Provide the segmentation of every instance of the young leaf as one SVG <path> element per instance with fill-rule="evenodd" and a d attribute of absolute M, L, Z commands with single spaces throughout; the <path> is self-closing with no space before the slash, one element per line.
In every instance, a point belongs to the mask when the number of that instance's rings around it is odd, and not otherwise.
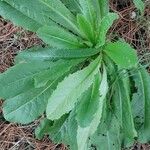
<path fill-rule="evenodd" d="M 86 19 L 90 22 L 93 27 L 94 27 L 95 21 L 95 17 L 96 17 L 94 8 L 93 4 L 93 0 L 79 0 L 79 2 L 81 6 L 82 10 L 81 10 L 83 15 L 84 15 Z"/>
<path fill-rule="evenodd" d="M 15 96 L 21 93 L 31 89 L 34 87 L 34 82 L 33 77 L 42 72 L 42 71 L 47 69 L 50 68 L 50 62 L 39 62 L 33 63 L 33 62 L 31 63 L 24 63 L 18 64 L 10 69 L 4 73 L 0 74 L 0 97 L 6 99 L 6 98 L 10 98 Z"/>
<path fill-rule="evenodd" d="M 97 105 L 98 105 L 97 109 L 95 106 L 95 112 L 92 120 L 90 120 L 90 123 L 87 123 L 87 119 L 90 117 L 86 118 L 86 115 L 89 116 L 92 109 L 92 104 L 89 108 L 85 108 L 89 111 L 87 111 L 84 116 L 84 114 L 80 114 L 81 115 L 80 117 L 78 113 L 78 117 L 77 115 L 78 124 L 77 137 L 78 149 L 81 150 L 87 149 L 88 143 L 88 138 L 94 134 L 97 129 L 98 125 L 99 125 L 102 114 L 103 107 L 105 98 L 108 91 L 108 87 L 107 78 L 106 70 L 104 68 L 104 71 L 101 83 L 100 82 L 100 77 L 98 73 L 96 77 L 95 78 L 95 88 L 96 92 L 95 94 L 96 99 L 91 99 L 91 101 L 95 101 L 97 99 L 99 101 Z M 86 125 L 86 127 L 83 127 L 82 124 L 85 120 L 86 124 L 83 124 L 84 126 Z M 97 90 L 101 90 L 98 92 L 97 94 Z M 99 88 L 96 86 L 100 86 Z M 84 121 L 82 121 L 83 119 Z"/>
<path fill-rule="evenodd" d="M 81 12 L 86 20 L 90 23 L 90 25 L 96 34 L 97 31 L 96 31 L 99 24 L 101 20 L 101 17 L 99 4 L 99 0 L 79 0 L 79 2 L 81 6 Z"/>
<path fill-rule="evenodd" d="M 9 20 L 13 22 L 15 25 L 23 27 L 26 29 L 34 32 L 38 30 L 42 25 L 33 19 L 23 14 L 19 11 L 8 4 L 6 2 L 0 1 L 0 15 L 4 17 L 4 18 Z"/>
<path fill-rule="evenodd" d="M 119 66 L 123 68 L 130 69 L 128 68 L 134 67 L 138 64 L 138 60 L 136 52 L 130 45 L 124 42 L 118 41 L 116 42 L 107 44 L 104 48 L 104 52 Z"/>
<path fill-rule="evenodd" d="M 118 15 L 115 13 L 109 13 L 104 17 L 103 16 L 102 20 L 100 24 L 99 31 L 98 42 L 97 47 L 100 47 L 104 45 L 106 41 L 106 35 L 108 31 L 112 25 L 115 20 L 118 19 Z"/>
<path fill-rule="evenodd" d="M 81 42 L 79 38 L 68 31 L 62 28 L 63 27 L 55 26 L 44 26 L 37 31 L 37 35 L 46 43 L 53 47 L 60 48 L 64 48 L 69 49 L 78 48 L 84 46 L 81 43 Z"/>
<path fill-rule="evenodd" d="M 87 39 L 93 43 L 95 42 L 94 40 L 95 36 L 94 38 L 94 32 L 93 28 L 91 24 L 83 15 L 79 14 L 77 16 L 77 20 L 79 27 L 80 30 Z"/>
<path fill-rule="evenodd" d="M 98 0 L 99 2 L 100 12 L 101 18 L 105 17 L 109 12 L 109 0 Z"/>
<path fill-rule="evenodd" d="M 74 108 L 74 106 L 78 99 L 81 95 L 84 92 L 90 87 L 93 82 L 95 74 L 99 71 L 99 67 L 100 59 L 99 57 L 93 61 L 90 65 L 82 70 L 70 75 L 66 78 L 59 84 L 58 84 L 57 88 L 53 93 L 51 97 L 49 98 L 47 107 L 46 112 L 47 118 L 51 120 L 59 119 L 63 114 L 67 113 Z"/>
<path fill-rule="evenodd" d="M 62 49 L 50 48 L 34 47 L 32 48 L 31 48 L 25 51 L 20 52 L 16 57 L 15 60 L 16 63 L 20 62 L 37 61 L 53 60 L 62 59 L 69 59 L 73 58 L 71 59 L 80 58 L 85 58 L 96 55 L 97 54 L 101 51 L 101 49 L 89 48 L 81 49 L 83 48 L 79 49 Z"/>
<path fill-rule="evenodd" d="M 141 13 L 142 15 L 144 13 L 145 5 L 143 1 L 141 0 L 133 0 L 134 3 L 138 10 L 139 9 Z"/>

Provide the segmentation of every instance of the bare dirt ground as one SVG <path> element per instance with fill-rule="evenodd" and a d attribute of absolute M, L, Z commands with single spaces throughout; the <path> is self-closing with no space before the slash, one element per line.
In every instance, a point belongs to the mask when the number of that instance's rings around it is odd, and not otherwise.
<path fill-rule="evenodd" d="M 150 1 L 147 1 L 147 8 L 146 6 L 144 17 L 140 15 L 138 11 L 130 0 L 111 0 L 110 5 L 111 10 L 116 12 L 120 15 L 120 19 L 116 22 L 115 22 L 108 35 L 109 39 L 115 39 L 119 37 L 123 38 L 129 43 L 133 45 L 137 50 L 140 59 L 142 63 L 146 64 L 150 64 Z M 56 145 L 51 142 L 48 138 L 46 138 L 40 141 L 35 139 L 34 134 L 34 130 L 38 123 L 38 120 L 31 124 L 26 126 L 22 126 L 17 124 L 8 123 L 3 119 L 2 114 L 1 105 L 2 107 L 2 101 L 0 101 L 0 150 L 33 150 L 31 149 L 40 150 L 64 150 L 67 148 L 63 145 Z M 22 28 L 14 26 L 13 24 L 8 21 L 6 21 L 2 18 L 0 18 L 0 72 L 4 72 L 8 68 L 13 65 L 14 56 L 20 51 L 31 47 L 34 45 L 38 45 L 43 44 L 41 40 L 37 38 L 35 34 L 24 30 Z M 136 145 L 129 150 L 150 150 L 150 145 L 146 144 L 144 145 L 138 144 L 134 144 Z M 150 67 L 146 68 L 150 71 Z"/>

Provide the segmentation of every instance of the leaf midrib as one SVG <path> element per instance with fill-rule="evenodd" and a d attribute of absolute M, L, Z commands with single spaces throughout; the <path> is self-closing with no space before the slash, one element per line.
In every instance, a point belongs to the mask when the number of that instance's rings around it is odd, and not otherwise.
<path fill-rule="evenodd" d="M 23 107 L 24 107 L 30 103 L 31 103 L 31 101 L 35 100 L 35 102 L 40 95 L 41 95 L 53 85 L 57 79 L 54 80 L 54 81 L 43 90 L 37 95 L 35 96 L 30 100 L 26 103 L 24 103 L 24 104 L 20 106 L 16 109 L 15 110 L 10 112 L 11 113 L 9 113 L 5 115 L 9 115 L 17 111 Z"/>
<path fill-rule="evenodd" d="M 17 82 L 21 81 L 22 80 L 26 80 L 24 79 L 31 78 L 33 76 L 37 75 L 43 72 L 44 71 L 51 69 L 49 68 L 48 68 L 44 70 L 40 70 L 40 72 L 37 72 L 33 74 L 31 74 L 20 79 L 16 80 L 12 82 L 9 82 L 9 84 L 4 84 L 6 85 L 2 88 L 6 88 L 5 87 Z"/>
<path fill-rule="evenodd" d="M 38 23 L 38 24 L 42 26 L 42 24 L 33 18 L 20 11 L 20 9 L 15 7 L 7 2 L 5 1 L 3 1 L 12 7 L 13 8 L 20 12 L 22 14 L 34 21 Z"/>
<path fill-rule="evenodd" d="M 95 72 L 92 70 L 96 70 L 97 67 L 98 69 L 98 64 L 94 67 L 95 68 L 91 70 L 79 84 L 75 87 L 65 99 L 67 100 L 63 101 L 63 103 L 67 103 L 65 102 L 68 101 L 68 97 L 70 97 L 70 96 L 76 89 L 77 88 L 92 74 L 92 72 Z M 59 102 L 59 105 L 54 109 L 57 110 L 58 110 L 59 107 L 62 102 L 62 100 L 60 104 Z M 51 113 L 52 114 L 55 112 Z"/>
<path fill-rule="evenodd" d="M 78 29 L 74 23 L 73 24 L 71 20 L 70 22 L 70 20 L 66 18 L 67 17 L 63 15 L 58 11 L 49 5 L 45 2 L 40 0 L 40 2 L 44 4 L 51 9 L 57 14 L 61 16 L 63 18 L 68 22 L 69 22 L 69 24 L 78 32 L 76 33 L 80 33 L 79 29 Z M 74 16 L 70 11 L 69 12 Z"/>
<path fill-rule="evenodd" d="M 76 43 L 72 41 L 70 41 L 66 39 L 56 36 L 46 33 L 47 36 L 50 37 L 54 38 L 55 39 L 62 41 L 71 45 L 80 47 L 79 43 Z"/>

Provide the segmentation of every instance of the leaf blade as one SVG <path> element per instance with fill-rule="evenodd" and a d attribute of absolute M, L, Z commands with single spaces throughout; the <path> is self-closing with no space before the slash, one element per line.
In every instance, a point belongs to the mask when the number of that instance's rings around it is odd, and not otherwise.
<path fill-rule="evenodd" d="M 53 93 L 51 97 L 49 98 L 47 107 L 46 111 L 47 117 L 48 119 L 53 120 L 60 118 L 63 114 L 67 113 L 71 110 L 72 110 L 79 96 L 92 84 L 93 78 L 96 72 L 98 72 L 99 60 L 100 62 L 99 56 L 96 60 L 87 67 L 86 68 L 71 75 L 66 78 L 59 84 L 57 88 Z M 62 92 L 65 88 L 65 92 L 62 93 Z M 76 80 L 72 83 L 72 79 L 74 80 Z M 71 83 L 73 84 L 69 84 L 69 83 Z M 78 94 L 78 95 L 76 94 L 77 92 Z M 86 81 L 88 82 L 85 82 Z M 58 113 L 55 113 L 56 112 Z"/>
<path fill-rule="evenodd" d="M 28 90 L 33 88 L 34 86 L 33 76 L 37 75 L 40 72 L 44 70 L 49 68 L 50 63 L 48 62 L 38 62 L 34 63 L 24 63 L 18 64 L 15 66 L 9 69 L 5 72 L 1 74 L 0 75 L 0 89 L 1 87 L 0 93 L 0 97 L 5 99 L 10 98 Z"/>
<path fill-rule="evenodd" d="M 60 59 L 72 59 L 81 58 L 85 58 L 96 55 L 97 54 L 102 50 L 98 49 L 90 48 L 81 49 L 83 48 L 79 49 L 64 49 L 48 48 L 44 48 L 34 47 L 30 49 L 19 53 L 16 57 L 15 61 L 16 63 L 20 61 L 22 62 L 23 61 L 27 62 L 30 61 L 36 61 L 43 60 L 41 61 Z"/>
<path fill-rule="evenodd" d="M 132 67 L 136 67 L 137 63 L 138 65 L 138 60 L 136 52 L 130 45 L 124 42 L 118 41 L 117 42 L 111 43 L 110 43 L 104 48 L 104 52 L 119 66 L 123 68 L 128 69 Z"/>
<path fill-rule="evenodd" d="M 78 125 L 77 136 L 78 149 L 82 150 L 87 149 L 88 145 L 88 138 L 94 134 L 97 129 L 98 126 L 100 122 L 100 120 L 102 116 L 102 112 L 105 98 L 106 98 L 106 95 L 108 91 L 108 89 L 107 76 L 105 68 L 104 69 L 103 75 L 101 83 L 97 83 L 95 84 L 100 84 L 99 87 L 100 85 L 99 89 L 100 87 L 99 91 L 100 90 L 99 92 L 100 96 L 98 100 L 99 100 L 98 107 L 97 111 L 96 109 L 95 111 L 96 111 L 94 116 L 89 125 L 85 127 L 82 127 L 78 121 Z M 95 82 L 100 82 L 99 75 L 99 73 L 96 80 L 95 78 Z M 84 119 L 86 118 L 81 118 Z"/>
<path fill-rule="evenodd" d="M 34 20 L 23 14 L 9 5 L 5 2 L 0 1 L 0 15 L 4 17 L 4 18 L 9 20 L 13 22 L 15 25 L 24 27 L 26 29 L 34 32 L 38 30 L 42 25 Z"/>
<path fill-rule="evenodd" d="M 99 28 L 99 32 L 98 41 L 97 47 L 100 47 L 104 45 L 106 41 L 106 35 L 108 31 L 113 24 L 113 23 L 117 18 L 118 20 L 118 15 L 115 13 L 108 13 L 107 15 L 102 18 Z"/>
<path fill-rule="evenodd" d="M 65 49 L 71 48 L 69 49 L 78 48 L 82 46 L 82 44 L 78 42 L 81 40 L 79 38 L 68 31 L 62 28 L 63 27 L 55 26 L 44 26 L 37 31 L 37 35 L 46 43 L 53 47 L 60 48 L 67 48 Z"/>

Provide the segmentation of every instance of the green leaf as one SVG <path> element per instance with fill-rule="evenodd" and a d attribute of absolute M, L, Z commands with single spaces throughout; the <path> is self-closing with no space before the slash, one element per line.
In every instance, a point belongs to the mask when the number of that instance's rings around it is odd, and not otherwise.
<path fill-rule="evenodd" d="M 49 128 L 53 125 L 53 121 L 47 120 L 49 119 L 44 118 L 40 123 L 40 124 L 35 130 L 35 134 L 36 138 L 40 140 L 47 134 L 48 134 L 49 130 Z"/>
<path fill-rule="evenodd" d="M 60 0 L 35 0 L 33 1 L 29 0 L 23 1 L 25 0 L 3 0 L 5 1 L 15 8 L 20 11 L 25 15 L 27 15 L 40 23 L 46 25 L 54 25 L 55 23 L 55 22 L 75 32 L 76 33 L 78 33 L 78 30 L 76 26 L 76 19 L 74 15 L 70 12 Z"/>
<path fill-rule="evenodd" d="M 106 41 L 106 36 L 108 31 L 113 24 L 113 23 L 117 18 L 118 20 L 118 15 L 115 13 L 109 13 L 104 17 L 103 17 L 99 27 L 99 31 L 98 42 L 97 47 L 100 47 L 104 45 Z"/>
<path fill-rule="evenodd" d="M 92 104 L 89 108 L 85 108 L 87 109 L 87 113 L 86 111 L 85 116 L 83 113 L 81 116 L 77 116 L 78 124 L 77 137 L 78 149 L 83 150 L 87 149 L 88 145 L 88 138 L 94 134 L 97 129 L 98 126 L 100 122 L 100 120 L 102 116 L 102 112 L 105 98 L 108 91 L 108 89 L 107 76 L 106 71 L 104 67 L 104 71 L 101 83 L 100 82 L 100 76 L 98 73 L 97 76 L 95 78 L 95 83 L 94 83 L 96 87 L 95 88 L 96 92 L 98 90 L 99 92 L 94 94 L 97 94 L 95 95 L 98 99 L 96 99 L 100 102 L 97 104 L 98 106 L 99 107 L 95 108 L 95 113 L 92 119 L 91 121 L 90 119 L 90 125 L 88 122 L 88 124 L 86 123 L 86 127 L 82 127 L 82 125 L 81 120 L 83 119 L 85 121 L 82 121 L 82 122 L 86 121 L 87 123 L 87 119 L 89 118 L 84 118 L 85 117 L 89 117 L 90 113 L 93 108 L 92 109 Z M 95 98 L 94 98 L 90 100 L 93 100 L 94 102 Z M 100 86 L 99 88 L 96 86 Z M 99 94 L 99 98 L 98 97 Z"/>
<path fill-rule="evenodd" d="M 105 117 L 105 122 L 107 122 L 108 126 L 108 128 L 106 124 L 104 124 L 105 128 L 106 129 L 101 128 L 102 125 L 100 124 L 97 131 L 95 133 L 92 137 L 90 142 L 91 144 L 91 149 L 94 145 L 94 149 L 95 148 L 99 150 L 119 150 L 121 149 L 121 145 L 120 128 L 118 122 L 119 121 L 115 118 L 116 117 L 112 115 L 108 123 L 108 119 L 106 118 Z"/>
<path fill-rule="evenodd" d="M 50 16 L 52 20 L 53 20 L 58 23 L 71 30 L 78 34 L 79 32 L 79 31 L 76 24 L 76 19 L 74 15 L 70 12 L 60 0 L 39 0 L 48 7 L 51 12 Z"/>
<path fill-rule="evenodd" d="M 13 22 L 15 25 L 23 27 L 26 29 L 34 32 L 38 30 L 42 25 L 40 24 L 36 21 L 23 14 L 19 11 L 16 9 L 15 9 L 11 6 L 5 2 L 0 1 L 0 15 L 4 17 L 4 18 L 9 20 Z"/>
<path fill-rule="evenodd" d="M 95 36 L 94 38 L 94 33 L 93 28 L 91 24 L 83 15 L 79 14 L 77 16 L 77 20 L 79 27 L 80 31 L 83 33 L 84 37 L 85 37 L 89 40 L 94 43 L 95 41 L 94 40 Z"/>
<path fill-rule="evenodd" d="M 101 51 L 101 49 L 90 48 L 80 49 L 62 49 L 50 48 L 34 47 L 28 50 L 20 52 L 16 57 L 15 60 L 16 63 L 20 62 L 37 61 L 53 60 L 62 59 L 69 59 L 73 58 L 71 59 L 80 58 L 85 58 L 95 55 Z"/>
<path fill-rule="evenodd" d="M 150 105 L 150 94 L 149 90 L 150 84 L 150 77 L 148 73 L 145 69 L 141 67 L 140 69 L 133 73 L 134 80 L 135 80 L 138 91 L 137 95 L 136 96 L 137 99 L 134 98 L 132 102 L 133 110 L 133 115 L 136 117 L 141 118 L 139 123 L 140 123 L 141 128 L 137 130 L 139 130 L 139 138 L 140 142 L 145 143 L 149 141 L 150 139 L 150 109 L 149 111 Z"/>
<path fill-rule="evenodd" d="M 43 135 L 49 135 L 50 139 L 57 144 L 63 143 L 69 146 L 71 150 L 75 150 L 77 149 L 76 134 L 77 128 L 77 124 L 75 118 L 75 111 L 72 111 L 69 115 L 65 115 L 60 118 L 60 119 L 53 121 L 53 122 L 47 119 L 42 120 L 40 124 L 37 128 L 35 133 L 37 138 L 41 138 L 45 136 Z"/>
<path fill-rule="evenodd" d="M 99 57 L 93 61 L 88 67 L 84 68 L 84 69 L 72 74 L 67 77 L 59 84 L 58 84 L 57 88 L 53 93 L 51 97 L 49 98 L 47 107 L 46 112 L 47 118 L 51 120 L 59 119 L 63 114 L 67 113 L 74 108 L 74 106 L 81 94 L 89 88 L 93 82 L 95 74 L 99 71 L 99 67 L 100 59 Z"/>
<path fill-rule="evenodd" d="M 132 67 L 136 67 L 137 63 L 138 65 L 138 60 L 136 52 L 130 45 L 124 42 L 118 41 L 116 42 L 107 44 L 104 48 L 104 52 L 119 66 L 123 68 L 124 68 L 128 69 Z"/>
<path fill-rule="evenodd" d="M 99 1 L 99 5 L 100 9 L 101 18 L 105 17 L 109 12 L 109 0 L 97 0 Z"/>
<path fill-rule="evenodd" d="M 84 0 L 79 0 L 80 5 L 82 10 L 81 9 L 83 16 L 84 14 L 85 18 L 92 24 L 93 27 L 93 25 L 95 21 L 96 20 L 94 20 L 96 16 L 95 15 L 94 7 L 93 4 L 92 0 L 86 0 L 82 1 Z"/>
<path fill-rule="evenodd" d="M 23 1 L 25 0 L 4 0 L 6 3 L 10 5 L 13 9 L 14 10 L 15 10 L 20 13 L 34 21 L 39 23 L 41 25 L 55 25 L 55 22 L 50 18 L 51 12 L 48 7 L 40 2 L 40 0 L 35 0 L 33 1 L 29 0 Z M 10 11 L 7 12 L 11 13 Z M 17 15 L 14 16 L 17 17 Z"/>
<path fill-rule="evenodd" d="M 101 81 L 100 76 L 102 75 L 98 74 L 95 76 L 95 80 L 91 87 L 86 91 L 85 91 L 79 99 L 79 103 L 77 107 L 76 114 L 77 112 L 76 120 L 77 118 L 78 124 L 82 127 L 87 127 L 91 122 L 92 121 L 95 114 L 96 113 L 99 106 L 99 95 L 100 79 Z"/>
<path fill-rule="evenodd" d="M 141 75 L 141 71 L 140 70 L 142 69 L 138 69 L 138 70 L 131 71 L 132 78 L 135 83 L 135 86 L 136 90 L 134 94 L 133 92 L 132 100 L 131 102 L 133 115 L 136 129 L 139 130 L 143 124 L 144 122 L 144 102 L 145 96 L 144 92 L 145 93 L 143 85 L 144 85 L 144 83 Z"/>
<path fill-rule="evenodd" d="M 52 93 L 54 89 L 55 89 L 57 84 L 57 80 L 54 80 L 56 81 L 49 84 L 48 83 L 45 87 L 32 89 L 31 90 L 16 96 L 16 97 L 11 98 L 6 100 L 3 105 L 3 113 L 6 120 L 17 123 L 26 124 L 30 123 L 36 119 L 41 115 L 43 114 L 46 108 L 48 99 Z"/>
<path fill-rule="evenodd" d="M 55 62 L 51 63 L 50 68 L 41 72 L 41 73 L 35 76 L 34 79 L 35 82 L 34 83 L 35 87 L 39 87 L 38 88 L 46 85 L 48 81 L 49 83 L 50 81 L 52 82 L 56 79 L 63 76 L 64 75 L 65 75 L 70 72 L 71 69 L 80 63 L 84 61 L 84 59 L 73 59 L 71 60 L 59 60 Z"/>
<path fill-rule="evenodd" d="M 0 75 L 0 97 L 6 99 L 6 98 L 10 98 L 15 96 L 21 93 L 31 89 L 34 87 L 34 81 L 33 77 L 42 72 L 42 71 L 47 69 L 50 68 L 50 62 L 39 62 L 33 63 L 33 62 L 31 63 L 24 63 L 18 64 L 15 66 L 9 69 L 5 72 L 1 74 Z"/>
<path fill-rule="evenodd" d="M 145 5 L 143 1 L 141 0 L 133 0 L 134 3 L 138 10 L 139 9 L 141 13 L 142 15 L 144 13 Z"/>
<path fill-rule="evenodd" d="M 70 11 L 76 14 L 81 12 L 81 7 L 78 1 L 79 0 L 61 0 Z"/>
<path fill-rule="evenodd" d="M 44 26 L 37 31 L 37 35 L 46 43 L 53 47 L 60 48 L 64 48 L 69 49 L 78 48 L 84 46 L 81 43 L 81 39 L 78 38 L 78 37 L 66 30 L 61 27 L 57 26 Z"/>
<path fill-rule="evenodd" d="M 100 0 L 86 0 L 82 1 L 84 0 L 79 0 L 79 1 L 81 8 L 81 12 L 87 21 L 91 24 L 92 30 L 94 30 L 96 34 L 97 31 L 96 30 L 98 26 L 98 25 L 100 22 L 100 12 L 99 3 L 98 1 Z"/>
<path fill-rule="evenodd" d="M 59 120 L 54 121 L 54 123 L 49 130 L 49 135 L 50 139 L 51 139 L 56 143 L 63 143 L 70 146 L 68 147 L 72 150 L 77 150 L 77 142 L 76 138 L 77 132 L 77 123 L 75 119 L 75 110 L 74 110 L 68 115 L 70 116 L 66 115 L 62 116 Z"/>
<path fill-rule="evenodd" d="M 129 77 L 127 75 L 128 75 L 126 71 L 123 72 L 125 75 L 121 75 L 117 81 L 114 88 L 113 101 L 113 110 L 123 131 L 124 137 L 129 139 L 134 140 L 135 137 L 137 137 L 137 133 L 134 126 L 133 116 L 132 113 L 130 99 L 130 94 L 129 87 L 130 89 Z"/>

